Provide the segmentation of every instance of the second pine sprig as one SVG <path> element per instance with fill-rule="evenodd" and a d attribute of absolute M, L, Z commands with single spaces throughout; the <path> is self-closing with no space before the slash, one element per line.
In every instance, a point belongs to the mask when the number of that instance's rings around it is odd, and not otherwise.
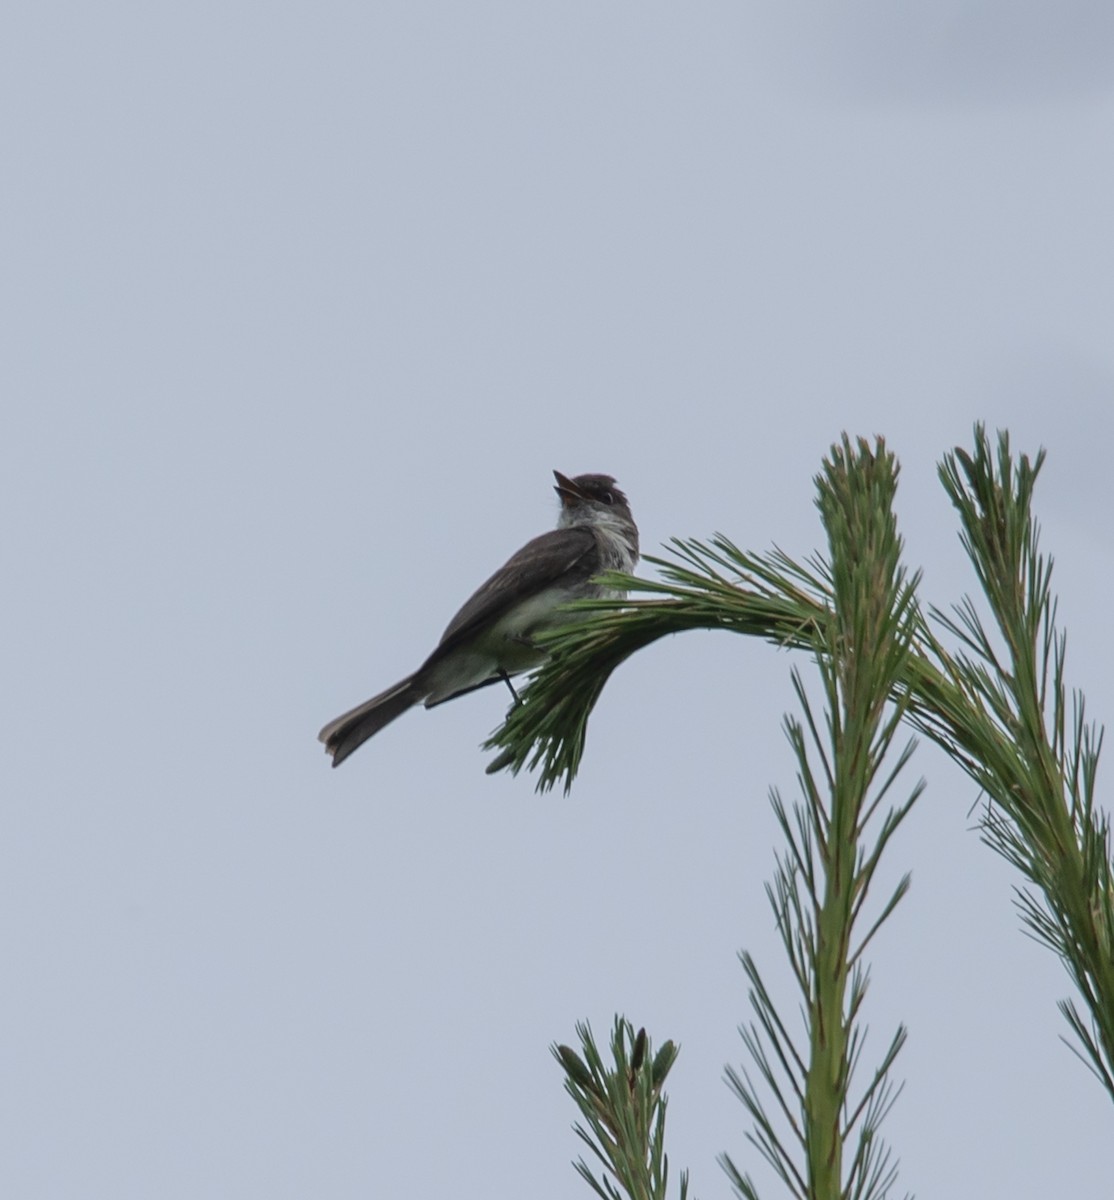
<path fill-rule="evenodd" d="M 581 1054 L 566 1045 L 553 1045 L 552 1052 L 566 1074 L 565 1088 L 577 1105 L 584 1120 L 574 1128 L 602 1170 L 598 1174 L 582 1156 L 574 1166 L 600 1200 L 666 1200 L 669 1168 L 664 1146 L 667 1098 L 661 1089 L 678 1053 L 677 1045 L 668 1040 L 654 1053 L 644 1028 L 636 1034 L 630 1022 L 616 1016 L 611 1040 L 612 1065 L 605 1065 L 588 1023 L 577 1024 Z M 687 1173 L 680 1174 L 679 1200 L 686 1200 L 688 1189 Z"/>

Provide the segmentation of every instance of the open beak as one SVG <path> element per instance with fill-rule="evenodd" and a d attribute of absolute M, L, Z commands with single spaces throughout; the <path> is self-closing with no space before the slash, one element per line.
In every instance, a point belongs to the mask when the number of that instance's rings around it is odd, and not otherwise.
<path fill-rule="evenodd" d="M 562 506 L 567 508 L 586 499 L 575 483 L 569 478 L 558 471 L 554 470 L 553 474 L 557 481 L 555 489 L 560 498 Z"/>

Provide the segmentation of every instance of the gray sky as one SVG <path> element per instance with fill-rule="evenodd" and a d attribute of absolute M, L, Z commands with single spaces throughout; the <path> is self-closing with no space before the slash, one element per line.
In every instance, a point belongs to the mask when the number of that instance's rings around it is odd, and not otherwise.
<path fill-rule="evenodd" d="M 1110 446 L 1114 428 L 1114 16 L 1100 3 L 863 3 L 817 15 L 783 6 L 598 4 L 18 5 L 0 42 L 3 131 L 3 503 L 8 580 L 4 620 L 0 1186 L 7 1197 L 575 1196 L 573 1112 L 547 1048 L 586 1017 L 604 1034 L 616 1009 L 683 1046 L 671 1087 L 671 1155 L 704 1199 L 730 1194 L 714 1156 L 725 1149 L 760 1176 L 742 1109 L 720 1081 L 748 1009 L 736 951 L 747 946 L 773 979 L 784 973 L 763 891 L 776 845 L 767 787 L 793 794 L 793 761 L 777 727 L 790 698 L 790 657 L 725 635 L 677 638 L 632 660 L 605 690 L 573 796 L 535 796 L 530 778 L 485 777 L 478 746 L 506 707 L 498 690 L 401 721 L 333 773 L 313 737 L 323 721 L 414 668 L 471 589 L 556 514 L 550 470 L 613 472 L 630 496 L 646 547 L 721 530 L 746 547 L 808 554 L 820 543 L 810 480 L 839 432 L 885 435 L 903 462 L 899 518 L 930 600 L 946 604 L 971 586 L 934 464 L 980 418 L 1051 454 L 1037 500 L 1070 638 L 1070 676 L 1107 720 L 1114 700 Z M 923 1196 L 1097 1196 L 1109 1190 L 1110 1102 L 1058 1039 L 1066 975 L 1016 928 L 1009 871 L 970 833 L 973 787 L 927 746 L 908 773 L 930 787 L 889 854 L 892 878 L 912 869 L 913 891 L 876 944 L 869 1015 L 876 1054 L 900 1019 L 911 1029 L 897 1072 L 908 1084 L 887 1126 L 907 1188 Z"/>

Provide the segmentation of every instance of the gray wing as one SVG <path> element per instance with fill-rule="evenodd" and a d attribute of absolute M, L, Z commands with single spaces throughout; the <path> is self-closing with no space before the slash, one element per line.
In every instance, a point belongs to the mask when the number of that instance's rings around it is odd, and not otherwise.
<path fill-rule="evenodd" d="M 538 593 L 567 575 L 571 586 L 600 572 L 600 558 L 596 539 L 588 529 L 580 527 L 550 531 L 535 538 L 525 545 L 478 589 L 451 620 L 431 658 L 437 658 L 467 639 L 476 629 L 496 620 L 522 600 Z"/>

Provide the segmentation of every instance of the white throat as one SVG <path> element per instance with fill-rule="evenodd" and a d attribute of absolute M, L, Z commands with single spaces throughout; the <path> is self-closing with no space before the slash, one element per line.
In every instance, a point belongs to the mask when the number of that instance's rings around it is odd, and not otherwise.
<path fill-rule="evenodd" d="M 608 508 L 598 507 L 578 506 L 572 509 L 561 508 L 557 528 L 590 527 L 598 537 L 602 569 L 629 573 L 633 571 L 638 561 L 637 534 L 629 520 Z"/>

